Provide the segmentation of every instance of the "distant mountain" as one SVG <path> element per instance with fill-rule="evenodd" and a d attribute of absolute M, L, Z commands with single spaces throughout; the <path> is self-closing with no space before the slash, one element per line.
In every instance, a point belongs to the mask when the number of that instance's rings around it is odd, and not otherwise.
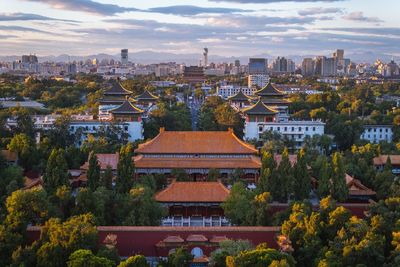
<path fill-rule="evenodd" d="M 129 53 L 129 60 L 136 63 L 147 64 L 166 62 L 184 63 L 188 65 L 198 65 L 203 56 L 199 53 L 185 54 L 168 53 L 149 51 L 141 51 L 137 52 Z M 221 63 L 223 62 L 232 63 L 236 60 L 240 60 L 241 64 L 246 64 L 250 57 L 254 57 L 267 58 L 271 62 L 276 56 L 284 56 L 293 60 L 299 65 L 305 57 L 314 57 L 317 55 L 278 55 L 274 56 L 269 54 L 258 54 L 260 55 L 235 57 L 233 56 L 229 57 L 214 55 L 209 55 L 209 62 Z M 38 56 L 39 62 L 51 61 L 56 62 L 60 62 L 77 61 L 97 58 L 98 60 L 109 59 L 120 60 L 120 54 L 112 55 L 102 53 L 98 54 L 85 56 L 77 56 L 65 54 L 56 56 L 52 55 L 46 56 Z M 371 51 L 369 52 L 349 53 L 345 53 L 345 57 L 350 59 L 354 62 L 358 63 L 365 62 L 373 63 L 378 58 L 385 62 L 389 62 L 392 58 L 392 55 L 378 54 Z M 20 60 L 22 56 L 11 55 L 13 56 L 0 56 L 0 61 L 11 61 Z M 396 55 L 393 59 L 398 62 L 400 61 L 400 56 Z"/>

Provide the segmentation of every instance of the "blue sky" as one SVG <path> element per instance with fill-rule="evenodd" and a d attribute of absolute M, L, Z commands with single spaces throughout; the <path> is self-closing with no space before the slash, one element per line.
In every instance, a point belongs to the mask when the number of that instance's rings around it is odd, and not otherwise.
<path fill-rule="evenodd" d="M 289 1 L 277 0 L 149 0 L 121 0 L 117 1 L 105 0 L 0 0 L 0 55 L 15 55 L 25 53 L 35 53 L 39 55 L 57 55 L 61 54 L 86 55 L 101 53 L 117 54 L 121 48 L 129 48 L 130 52 L 143 51 L 153 51 L 177 53 L 201 53 L 201 48 L 208 46 L 211 54 L 225 56 L 248 56 L 261 54 L 280 55 L 307 55 L 330 54 L 335 48 L 343 48 L 350 53 L 372 53 L 400 56 L 399 42 L 400 38 L 400 18 L 398 14 L 400 7 L 400 0 L 293 0 Z"/>

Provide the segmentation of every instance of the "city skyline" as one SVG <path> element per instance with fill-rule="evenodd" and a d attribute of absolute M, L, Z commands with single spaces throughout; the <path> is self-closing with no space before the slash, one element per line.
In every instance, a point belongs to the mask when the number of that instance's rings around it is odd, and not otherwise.
<path fill-rule="evenodd" d="M 299 0 L 295 1 L 267 0 L 152 1 L 148 3 L 136 1 L 105 1 L 77 0 L 65 2 L 58 0 L 15 0 L 11 1 L 0 0 L 2 11 L 0 15 L 0 55 L 11 55 L 35 53 L 40 56 L 67 54 L 82 56 L 102 53 L 117 55 L 121 48 L 128 48 L 131 53 L 146 51 L 186 54 L 200 53 L 204 46 L 210 48 L 210 55 L 229 56 L 250 56 L 262 54 L 278 55 L 327 55 L 337 48 L 344 48 L 349 54 L 360 53 L 373 53 L 396 57 L 400 56 L 397 46 L 400 35 L 399 20 L 396 16 L 400 3 L 385 1 L 358 0 Z"/>

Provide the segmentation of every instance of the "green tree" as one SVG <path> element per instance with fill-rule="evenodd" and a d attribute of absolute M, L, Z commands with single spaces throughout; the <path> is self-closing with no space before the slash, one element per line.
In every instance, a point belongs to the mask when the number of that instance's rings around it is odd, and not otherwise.
<path fill-rule="evenodd" d="M 37 267 L 60 267 L 67 266 L 67 261 L 72 253 L 80 249 L 94 250 L 96 248 L 98 235 L 94 222 L 94 217 L 90 214 L 83 214 L 85 215 L 73 216 L 63 223 L 58 219 L 52 218 L 46 222 L 42 229 L 41 237 L 39 241 L 38 248 L 36 253 L 37 259 Z"/>
<path fill-rule="evenodd" d="M 294 167 L 294 195 L 296 200 L 299 200 L 308 199 L 311 191 L 311 178 L 309 174 L 307 166 L 307 162 L 305 152 L 302 148 L 298 153 L 297 156 L 297 161 Z"/>
<path fill-rule="evenodd" d="M 330 165 L 325 156 L 323 156 L 322 159 L 321 164 L 321 168 L 319 169 L 318 176 L 318 184 L 317 191 L 320 198 L 327 197 L 330 193 L 331 182 L 330 179 Z"/>
<path fill-rule="evenodd" d="M 343 202 L 347 199 L 348 195 L 348 188 L 346 182 L 344 165 L 342 155 L 337 152 L 333 154 L 332 159 L 332 173 L 331 182 L 332 180 L 331 195 L 337 200 Z"/>
<path fill-rule="evenodd" d="M 95 152 L 91 152 L 89 156 L 89 164 L 87 172 L 87 181 L 89 188 L 94 192 L 99 185 L 100 181 L 100 166 L 98 162 L 97 156 L 93 153 Z"/>
<path fill-rule="evenodd" d="M 136 256 L 132 256 L 127 259 L 119 264 L 118 267 L 148 267 L 150 266 L 147 262 L 145 257 L 142 255 L 134 255 Z"/>
<path fill-rule="evenodd" d="M 236 182 L 232 187 L 230 193 L 228 197 L 222 205 L 223 210 L 224 208 L 224 213 L 231 223 L 235 225 L 246 225 L 253 220 L 252 207 L 252 202 L 254 195 L 252 192 L 248 191 L 245 187 L 241 182 Z"/>
<path fill-rule="evenodd" d="M 114 263 L 110 260 L 106 258 L 100 257 L 97 256 L 92 253 L 92 251 L 85 249 L 79 249 L 72 253 L 69 257 L 68 263 L 68 267 L 113 267 Z"/>
<path fill-rule="evenodd" d="M 261 173 L 259 181 L 257 187 L 257 189 L 260 193 L 265 192 L 277 192 L 279 184 L 277 180 L 278 177 L 276 171 L 276 163 L 272 151 L 264 151 L 262 154 L 262 162 Z M 277 199 L 277 195 L 274 193 L 272 193 L 273 197 Z"/>
<path fill-rule="evenodd" d="M 35 149 L 34 143 L 32 139 L 24 133 L 19 133 L 21 134 L 16 134 L 11 140 L 8 146 L 8 149 L 12 151 L 17 153 L 19 158 L 18 163 L 20 164 L 26 169 L 30 170 L 33 166 L 36 161 L 34 155 L 36 150 Z"/>
<path fill-rule="evenodd" d="M 105 171 L 100 175 L 100 179 L 99 183 L 101 187 L 102 186 L 110 190 L 113 188 L 113 183 L 112 185 L 113 179 L 113 173 L 112 168 L 108 165 Z"/>
<path fill-rule="evenodd" d="M 187 249 L 183 248 L 177 248 L 176 251 L 168 256 L 168 265 L 170 266 L 189 267 L 191 262 L 192 262 L 193 256 Z"/>
<path fill-rule="evenodd" d="M 218 169 L 209 169 L 208 175 L 207 177 L 207 181 L 217 181 L 220 177 L 220 173 Z"/>
<path fill-rule="evenodd" d="M 133 184 L 134 172 L 135 172 L 133 160 L 132 161 L 133 153 L 133 149 L 132 144 L 128 143 L 127 145 L 121 147 L 120 152 L 120 156 L 117 168 L 117 170 L 116 191 L 120 193 L 128 193 L 131 188 L 132 188 Z"/>
<path fill-rule="evenodd" d="M 235 256 L 242 252 L 243 251 L 251 250 L 253 247 L 251 243 L 247 240 L 232 240 L 228 239 L 223 241 L 219 243 L 219 248 L 213 251 L 210 256 L 210 266 L 215 267 L 225 267 L 226 265 L 226 257 L 229 256 Z"/>
<path fill-rule="evenodd" d="M 260 248 L 262 249 L 257 249 L 243 252 L 234 257 L 233 258 L 233 263 L 232 267 L 239 266 L 242 267 L 254 267 L 271 266 L 272 263 L 276 264 L 276 261 L 282 261 L 286 262 L 286 266 L 293 267 L 295 266 L 295 261 L 291 255 L 284 253 L 278 252 L 277 250 L 269 248 Z M 229 267 L 231 267 L 228 263 L 227 265 Z"/>
<path fill-rule="evenodd" d="M 294 180 L 293 169 L 291 163 L 289 159 L 289 153 L 287 148 L 285 148 L 281 156 L 281 161 L 278 166 L 277 171 L 279 178 L 279 185 L 281 188 L 280 190 L 276 200 L 278 200 L 282 202 L 287 202 L 289 198 L 292 198 L 294 194 Z"/>
<path fill-rule="evenodd" d="M 64 156 L 64 149 L 53 149 L 49 157 L 43 178 L 44 187 L 48 193 L 53 193 L 59 187 L 65 185 L 69 186 L 69 181 L 68 166 L 66 160 Z"/>

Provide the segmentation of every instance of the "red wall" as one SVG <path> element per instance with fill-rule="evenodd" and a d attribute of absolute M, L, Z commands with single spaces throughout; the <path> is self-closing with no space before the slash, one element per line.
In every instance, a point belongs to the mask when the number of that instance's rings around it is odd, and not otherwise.
<path fill-rule="evenodd" d="M 121 256 L 128 256 L 136 254 L 141 254 L 147 256 L 167 256 L 169 251 L 174 247 L 164 248 L 157 248 L 156 244 L 169 236 L 179 236 L 185 240 L 190 234 L 203 235 L 209 239 L 215 236 L 225 236 L 229 239 L 248 239 L 254 246 L 266 242 L 271 247 L 277 248 L 276 239 L 276 235 L 279 234 L 280 227 L 144 227 L 122 226 L 98 226 L 99 236 L 99 241 L 101 244 L 108 234 L 115 234 L 117 237 L 117 246 L 118 251 Z M 209 255 L 212 251 L 216 249 L 216 246 L 209 243 L 198 244 L 185 242 L 181 245 L 187 245 L 189 249 L 197 246 L 202 248 L 205 254 Z M 28 239 L 32 242 L 40 237 L 40 227 L 30 227 L 28 230 Z"/>

